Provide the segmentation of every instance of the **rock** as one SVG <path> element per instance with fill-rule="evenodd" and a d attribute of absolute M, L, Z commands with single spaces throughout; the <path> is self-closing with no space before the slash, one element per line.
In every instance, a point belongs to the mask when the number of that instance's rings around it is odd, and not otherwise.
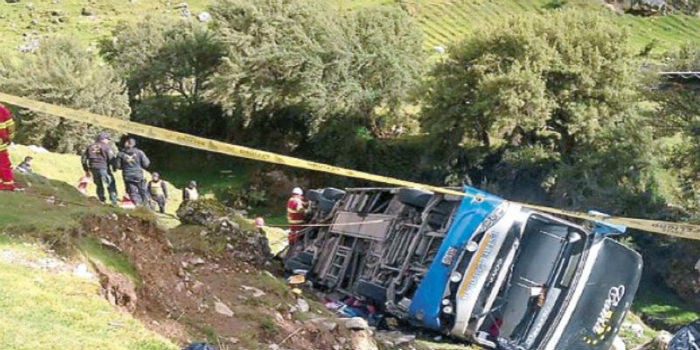
<path fill-rule="evenodd" d="M 626 350 L 626 346 L 622 339 L 618 336 L 617 335 L 614 339 L 611 347 L 610 350 Z"/>
<path fill-rule="evenodd" d="M 642 336 L 644 332 L 644 328 L 642 325 L 638 324 L 633 324 L 629 326 L 630 331 L 634 333 L 636 337 L 640 337 Z"/>
<path fill-rule="evenodd" d="M 306 323 L 310 325 L 314 328 L 327 332 L 331 332 L 338 328 L 338 324 L 334 321 L 330 319 L 326 318 L 314 318 L 306 321 Z"/>
<path fill-rule="evenodd" d="M 93 16 L 95 15 L 95 11 L 89 8 L 85 7 L 84 6 L 81 10 L 81 15 L 86 16 Z"/>
<path fill-rule="evenodd" d="M 661 331 L 655 337 L 655 338 L 648 342 L 633 349 L 635 350 L 666 350 L 673 336 L 669 332 Z"/>
<path fill-rule="evenodd" d="M 194 281 L 193 286 L 192 284 L 191 290 L 196 293 L 200 292 L 205 286 L 204 283 L 203 283 L 199 281 Z"/>
<path fill-rule="evenodd" d="M 55 9 L 53 10 L 52 10 L 48 13 L 52 16 L 63 16 L 63 12 L 60 10 Z"/>
<path fill-rule="evenodd" d="M 446 50 L 445 47 L 438 45 L 439 46 L 435 46 L 434 49 L 438 54 L 444 54 Z"/>
<path fill-rule="evenodd" d="M 253 295 L 251 295 L 255 298 L 258 298 L 266 295 L 266 293 L 261 290 L 257 288 L 244 285 L 241 285 L 241 289 L 242 289 L 245 291 L 252 291 L 253 293 Z"/>
<path fill-rule="evenodd" d="M 411 343 L 416 340 L 414 335 L 405 334 L 399 331 L 383 331 L 377 333 L 375 337 L 376 339 L 390 347 L 394 347 L 403 345 Z"/>
<path fill-rule="evenodd" d="M 201 265 L 205 264 L 205 260 L 200 257 L 196 257 L 189 260 L 189 264 L 194 266 Z"/>
<path fill-rule="evenodd" d="M 308 303 L 305 299 L 301 298 L 298 298 L 297 301 L 297 307 L 299 311 L 305 313 L 309 312 L 310 308 L 309 304 Z"/>
<path fill-rule="evenodd" d="M 204 11 L 200 13 L 199 13 L 197 17 L 200 22 L 209 22 L 211 19 L 211 14 L 208 12 Z"/>
<path fill-rule="evenodd" d="M 73 274 L 76 276 L 80 278 L 88 279 L 92 279 L 95 277 L 89 270 L 86 264 L 82 263 L 74 267 Z"/>
<path fill-rule="evenodd" d="M 378 347 L 376 343 L 368 330 L 357 331 L 353 332 L 351 339 L 351 348 L 354 350 L 378 350 Z"/>
<path fill-rule="evenodd" d="M 369 326 L 366 320 L 360 317 L 354 317 L 346 319 L 345 320 L 344 326 L 348 329 L 353 330 L 366 330 L 370 327 Z"/>
<path fill-rule="evenodd" d="M 234 316 L 234 312 L 225 304 L 221 302 L 218 301 L 214 303 L 215 311 L 220 314 L 228 317 L 232 317 Z"/>
<path fill-rule="evenodd" d="M 136 308 L 137 299 L 136 287 L 131 279 L 123 275 L 111 271 L 98 263 L 94 263 L 93 266 L 99 278 L 101 287 L 100 290 L 100 295 L 109 301 L 113 305 L 125 308 L 125 309 L 132 313 Z"/>
<path fill-rule="evenodd" d="M 202 200 L 183 202 L 179 207 L 176 214 L 183 224 L 187 224 L 198 225 L 208 227 L 215 220 L 226 216 L 226 210 L 221 203 L 213 199 L 200 199 Z"/>

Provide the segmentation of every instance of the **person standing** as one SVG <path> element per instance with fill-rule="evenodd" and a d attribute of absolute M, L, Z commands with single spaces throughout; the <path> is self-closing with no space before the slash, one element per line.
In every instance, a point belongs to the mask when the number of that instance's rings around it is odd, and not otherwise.
<path fill-rule="evenodd" d="M 165 205 L 168 197 L 167 190 L 165 182 L 160 177 L 159 173 L 153 171 L 152 176 L 152 180 L 148 184 L 149 193 L 151 197 L 157 204 L 159 208 L 159 213 L 164 213 L 165 209 Z"/>
<path fill-rule="evenodd" d="M 111 138 L 109 134 L 105 132 L 101 132 L 97 136 L 94 143 L 87 147 L 81 158 L 83 169 L 88 177 L 92 177 L 96 187 L 97 195 L 100 201 L 105 202 L 105 186 L 109 194 L 110 201 L 113 205 L 117 206 L 117 197 L 116 182 L 114 176 L 111 171 L 110 166 L 113 162 L 115 157 L 110 144 Z"/>
<path fill-rule="evenodd" d="M 115 161 L 115 169 L 122 169 L 122 175 L 126 191 L 132 202 L 136 206 L 146 205 L 148 202 L 148 193 L 143 175 L 143 169 L 150 167 L 150 161 L 144 152 L 136 147 L 136 140 L 132 138 L 128 138 L 124 143 L 124 148 L 117 155 Z"/>
<path fill-rule="evenodd" d="M 16 189 L 8 149 L 15 135 L 15 125 L 12 114 L 8 108 L 1 104 L 0 105 L 0 190 L 6 190 L 11 191 Z"/>
<path fill-rule="evenodd" d="M 296 187 L 292 190 L 292 194 L 287 203 L 287 220 L 289 225 L 288 241 L 291 248 L 297 241 L 299 233 L 302 227 L 299 225 L 305 223 L 305 219 L 308 203 L 304 198 L 303 191 L 300 187 Z"/>
<path fill-rule="evenodd" d="M 189 182 L 188 186 L 183 189 L 183 202 L 194 201 L 198 200 L 199 196 L 197 188 L 197 182 L 193 180 Z"/>

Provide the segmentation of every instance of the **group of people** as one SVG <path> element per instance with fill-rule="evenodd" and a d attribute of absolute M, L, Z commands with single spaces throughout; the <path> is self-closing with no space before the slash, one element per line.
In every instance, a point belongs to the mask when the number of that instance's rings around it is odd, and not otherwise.
<path fill-rule="evenodd" d="M 168 194 L 166 183 L 156 171 L 152 173 L 151 180 L 147 182 L 144 178 L 144 169 L 150 168 L 151 162 L 144 152 L 136 147 L 136 140 L 132 138 L 126 138 L 120 151 L 115 154 L 112 147 L 110 133 L 102 132 L 96 136 L 94 143 L 87 147 L 81 157 L 81 161 L 85 176 L 81 177 L 77 189 L 86 194 L 89 179 L 93 180 L 96 186 L 96 192 L 100 201 L 106 202 L 106 191 L 112 204 L 117 206 L 118 202 L 116 183 L 113 172 L 121 169 L 128 200 L 136 206 L 151 206 L 151 201 L 155 202 L 160 212 L 164 214 Z M 17 191 L 13 171 L 32 173 L 32 157 L 28 156 L 14 169 L 12 167 L 8 150 L 15 136 L 15 123 L 11 111 L 4 105 L 0 103 L 0 190 Z M 183 201 L 197 200 L 199 196 L 196 182 L 191 180 L 183 192 Z"/>
<path fill-rule="evenodd" d="M 151 162 L 144 151 L 136 147 L 136 139 L 129 137 L 123 143 L 123 147 L 118 153 L 114 154 L 109 133 L 101 132 L 96 137 L 94 143 L 87 147 L 81 158 L 82 166 L 85 174 L 77 187 L 85 191 L 87 183 L 87 179 L 92 178 L 96 187 L 96 192 L 100 201 L 106 202 L 107 198 L 105 192 L 107 192 L 111 203 L 116 206 L 118 199 L 114 171 L 121 170 L 125 188 L 128 198 L 135 206 L 151 206 L 151 201 L 155 203 L 159 212 L 164 214 L 168 195 L 166 183 L 156 171 L 151 174 L 151 180 L 147 182 L 144 177 L 144 169 L 151 167 Z M 196 181 L 191 181 L 183 191 L 183 201 L 197 200 L 199 196 Z"/>

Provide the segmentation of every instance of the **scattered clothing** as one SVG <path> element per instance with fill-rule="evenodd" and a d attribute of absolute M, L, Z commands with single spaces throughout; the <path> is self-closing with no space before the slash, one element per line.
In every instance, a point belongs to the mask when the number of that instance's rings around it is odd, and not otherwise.
<path fill-rule="evenodd" d="M 86 176 L 82 176 L 78 181 L 76 188 L 81 194 L 86 195 L 87 195 L 87 186 L 89 182 L 90 178 L 91 177 Z"/>
<path fill-rule="evenodd" d="M 15 124 L 11 112 L 4 105 L 0 104 L 0 190 L 15 190 L 16 188 L 8 149 L 15 135 Z"/>
<path fill-rule="evenodd" d="M 165 213 L 165 207 L 168 196 L 165 181 L 159 178 L 155 178 L 148 183 L 149 193 L 151 197 L 156 203 L 158 205 L 158 209 L 160 213 Z"/>
<path fill-rule="evenodd" d="M 667 350 L 695 350 L 700 349 L 700 319 L 694 322 L 683 327 L 675 333 L 668 346 Z"/>
<path fill-rule="evenodd" d="M 124 195 L 121 200 L 119 204 L 120 207 L 124 209 L 132 209 L 136 208 L 136 206 L 135 202 L 133 202 L 129 196 L 130 195 Z"/>
<path fill-rule="evenodd" d="M 204 343 L 193 343 L 182 349 L 183 350 L 218 350 L 217 348 L 211 345 Z"/>

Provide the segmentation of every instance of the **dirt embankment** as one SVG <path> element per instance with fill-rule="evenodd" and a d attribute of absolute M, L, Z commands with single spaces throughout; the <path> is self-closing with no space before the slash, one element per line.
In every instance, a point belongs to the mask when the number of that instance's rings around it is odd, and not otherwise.
<path fill-rule="evenodd" d="M 206 226 L 185 226 L 169 231 L 163 231 L 150 221 L 133 217 L 112 215 L 85 219 L 79 234 L 98 237 L 103 244 L 121 252 L 133 265 L 139 277 L 138 282 L 114 273 L 96 263 L 95 268 L 99 274 L 104 296 L 114 304 L 132 313 L 155 331 L 181 344 L 195 341 L 208 341 L 222 349 L 377 349 L 365 326 L 353 330 L 329 313 L 306 292 L 294 291 L 283 281 L 266 270 L 273 269 L 265 237 L 258 232 L 242 230 L 239 224 L 227 218 L 207 217 Z"/>

